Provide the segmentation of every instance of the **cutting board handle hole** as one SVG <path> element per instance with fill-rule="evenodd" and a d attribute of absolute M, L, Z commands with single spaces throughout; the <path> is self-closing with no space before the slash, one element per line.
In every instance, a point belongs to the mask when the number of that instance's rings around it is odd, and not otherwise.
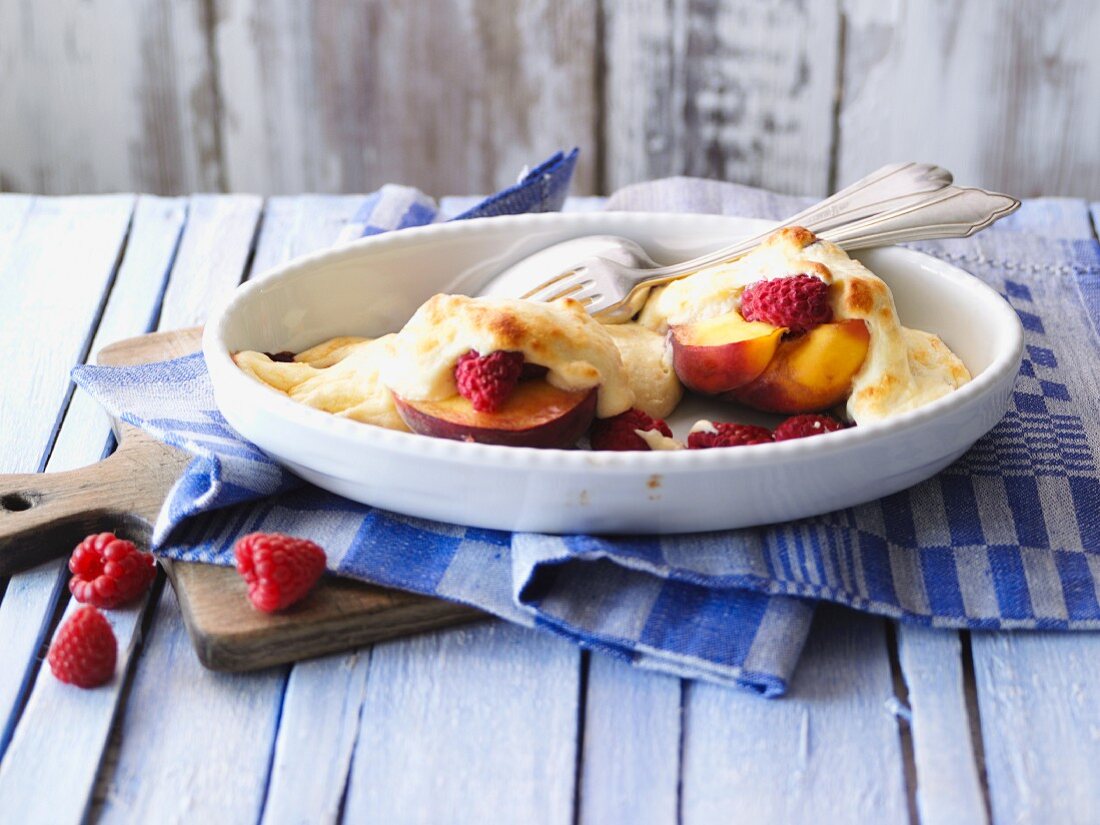
<path fill-rule="evenodd" d="M 10 493 L 0 497 L 0 508 L 7 511 L 16 512 L 28 510 L 34 505 L 34 501 L 26 495 L 15 493 Z"/>

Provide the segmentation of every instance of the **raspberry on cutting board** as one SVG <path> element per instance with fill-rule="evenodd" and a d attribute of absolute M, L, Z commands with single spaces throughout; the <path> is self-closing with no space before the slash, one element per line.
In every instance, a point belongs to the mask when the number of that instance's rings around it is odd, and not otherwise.
<path fill-rule="evenodd" d="M 69 582 L 70 592 L 77 601 L 106 609 L 114 608 L 134 600 L 149 588 L 156 576 L 156 564 L 152 554 L 140 551 L 132 542 L 118 538 L 112 533 L 106 532 L 87 536 L 74 550 L 68 564 L 72 577 Z"/>
<path fill-rule="evenodd" d="M 109 622 L 95 606 L 87 606 L 77 610 L 58 629 L 48 653 L 48 663 L 55 677 L 62 682 L 84 688 L 96 687 L 110 681 L 114 674 L 117 658 L 117 641 Z"/>
<path fill-rule="evenodd" d="M 275 612 L 298 602 L 308 594 L 325 570 L 326 557 L 324 552 L 315 542 L 278 533 L 257 533 L 242 536 L 235 544 L 236 568 L 248 585 L 249 598 L 256 608 L 265 612 Z"/>
<path fill-rule="evenodd" d="M 819 278 L 803 273 L 795 275 L 756 282 L 746 288 L 741 297 L 741 316 L 748 321 L 760 321 L 779 327 L 785 327 L 793 334 L 801 334 L 819 325 L 832 320 L 832 312 L 829 302 L 828 285 Z"/>

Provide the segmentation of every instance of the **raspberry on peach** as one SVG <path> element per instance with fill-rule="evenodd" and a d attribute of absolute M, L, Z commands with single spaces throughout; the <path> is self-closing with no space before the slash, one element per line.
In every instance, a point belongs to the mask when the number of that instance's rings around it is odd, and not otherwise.
<path fill-rule="evenodd" d="M 780 327 L 785 327 L 795 336 L 832 320 L 832 310 L 829 302 L 828 285 L 819 278 L 803 273 L 795 275 L 756 282 L 745 289 L 741 297 L 741 314 L 745 320 L 763 322 Z"/>
<path fill-rule="evenodd" d="M 471 402 L 477 412 L 494 412 L 502 407 L 511 395 L 523 375 L 525 358 L 522 352 L 496 351 L 483 356 L 473 349 L 459 358 L 455 368 L 455 377 L 458 393 Z"/>

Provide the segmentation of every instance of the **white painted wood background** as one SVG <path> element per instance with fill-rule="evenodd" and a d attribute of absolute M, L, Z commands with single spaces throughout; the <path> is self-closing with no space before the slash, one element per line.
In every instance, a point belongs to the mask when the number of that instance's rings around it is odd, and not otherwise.
<path fill-rule="evenodd" d="M 634 181 L 671 174 L 701 175 L 760 185 L 786 192 L 820 194 L 889 159 L 928 159 L 950 167 L 959 179 L 1025 196 L 1044 194 L 1100 197 L 1100 4 L 1096 0 L 408 0 L 0 0 L 0 190 L 48 193 L 237 191 L 258 193 L 363 192 L 392 179 L 436 193 L 491 190 L 511 181 L 522 164 L 574 144 L 584 149 L 574 192 L 607 192 Z"/>

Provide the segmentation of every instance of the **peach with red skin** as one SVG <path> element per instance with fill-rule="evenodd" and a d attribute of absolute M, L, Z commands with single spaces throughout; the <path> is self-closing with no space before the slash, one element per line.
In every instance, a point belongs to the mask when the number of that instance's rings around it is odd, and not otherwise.
<path fill-rule="evenodd" d="M 751 382 L 723 395 L 725 399 L 738 402 L 763 411 L 792 414 L 822 411 L 844 402 L 849 395 L 853 379 L 862 366 L 868 351 L 870 335 L 865 323 L 857 318 L 820 325 L 804 335 L 783 341 L 765 370 Z"/>
<path fill-rule="evenodd" d="M 764 371 L 775 354 L 783 334 L 783 328 L 763 323 L 746 321 L 735 311 L 718 317 L 671 327 L 670 335 L 674 369 L 681 382 L 690 389 L 703 394 L 717 394 L 733 390 L 751 382 Z"/>
<path fill-rule="evenodd" d="M 488 444 L 545 448 L 565 448 L 573 446 L 588 429 L 595 416 L 598 390 L 594 388 L 578 391 L 560 389 L 541 379 L 521 381 L 501 407 L 494 412 L 477 412 L 469 400 L 458 395 L 439 401 L 415 401 L 393 396 L 398 412 L 412 432 L 429 436 Z"/>

